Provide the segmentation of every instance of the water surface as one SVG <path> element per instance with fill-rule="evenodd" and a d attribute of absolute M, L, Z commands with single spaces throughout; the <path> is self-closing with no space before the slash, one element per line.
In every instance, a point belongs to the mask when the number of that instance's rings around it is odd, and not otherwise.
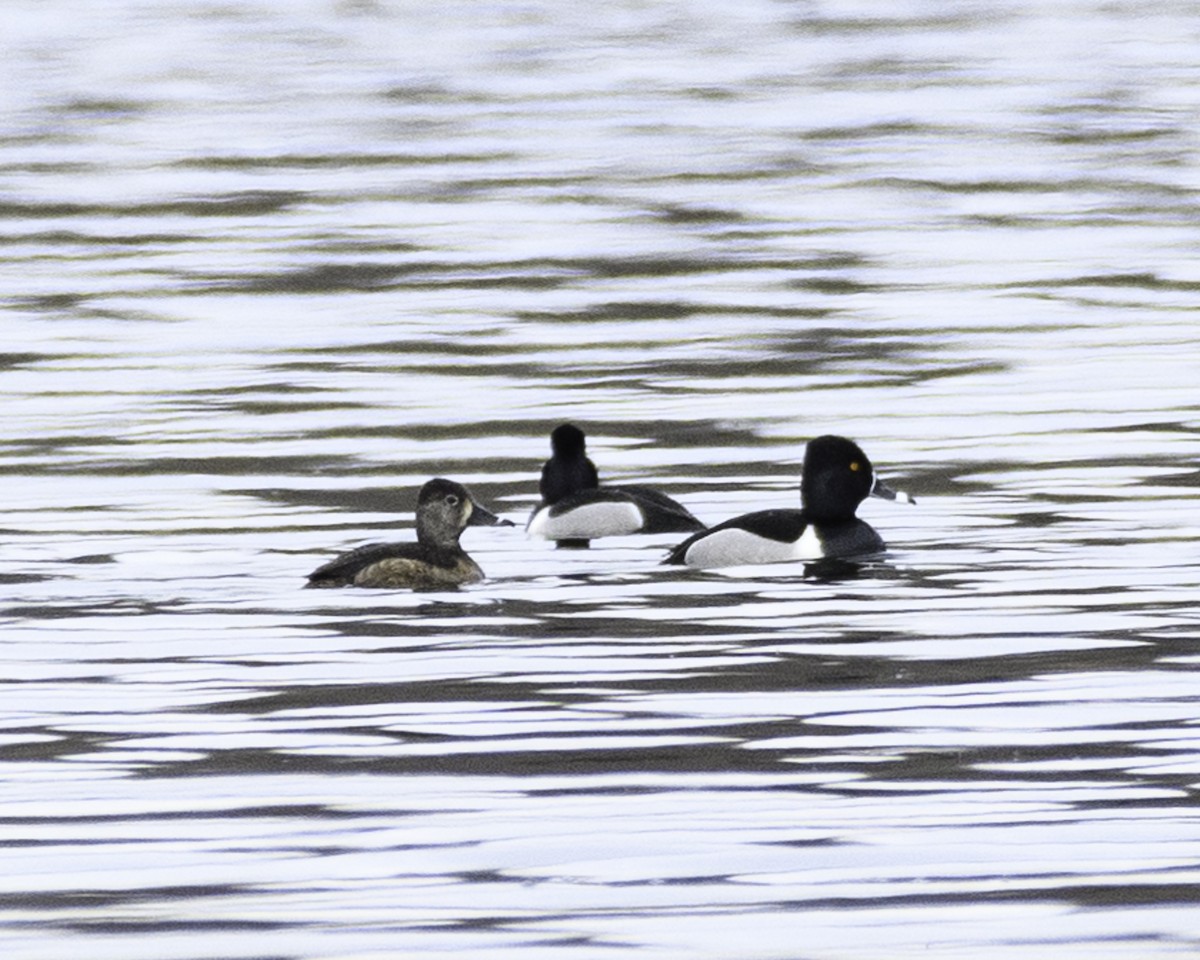
<path fill-rule="evenodd" d="M 784 3 L 573 6 L 456 3 L 42 4 L 19 0 L 7 11 L 0 66 L 0 377 L 6 412 L 0 447 L 6 545 L 0 579 L 0 947 L 8 960 L 552 956 L 566 958 L 1167 957 L 1200 951 L 1198 404 L 1200 33 L 1191 4 Z M 519 525 L 532 507 L 550 429 L 577 421 L 606 480 L 655 484 L 711 523 L 752 508 L 794 505 L 804 442 L 829 431 L 854 437 L 918 508 L 872 501 L 862 511 L 892 546 L 878 561 L 830 569 L 791 565 L 697 573 L 659 565 L 674 536 L 621 538 L 566 552 L 504 528 L 470 529 L 463 539 L 490 579 L 458 593 L 300 590 L 305 574 L 336 551 L 378 538 L 410 538 L 416 488 L 432 475 L 452 476 Z"/>

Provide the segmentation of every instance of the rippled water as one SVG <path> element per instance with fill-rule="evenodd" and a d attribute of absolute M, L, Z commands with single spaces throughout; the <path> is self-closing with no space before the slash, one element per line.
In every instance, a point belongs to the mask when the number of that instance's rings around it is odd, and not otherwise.
<path fill-rule="evenodd" d="M 554 956 L 567 958 L 1158 957 L 1200 953 L 1200 616 L 1197 611 L 1200 307 L 1200 22 L 1191 3 L 614 3 L 607 6 L 363 3 L 14 3 L 0 40 L 0 382 L 6 407 L 0 455 L 6 550 L 0 573 L 0 951 L 7 960 Z M 853 436 L 919 507 L 869 502 L 863 511 L 893 548 L 882 562 L 831 569 L 778 566 L 699 573 L 658 565 L 675 536 L 618 539 L 564 552 L 505 528 L 469 529 L 463 540 L 490 580 L 453 594 L 300 590 L 305 574 L 336 551 L 373 539 L 410 537 L 415 489 L 433 474 L 453 477 L 519 524 L 533 505 L 550 428 L 580 422 L 606 480 L 655 484 L 710 522 L 765 505 L 793 506 L 804 441 L 827 431 Z"/>

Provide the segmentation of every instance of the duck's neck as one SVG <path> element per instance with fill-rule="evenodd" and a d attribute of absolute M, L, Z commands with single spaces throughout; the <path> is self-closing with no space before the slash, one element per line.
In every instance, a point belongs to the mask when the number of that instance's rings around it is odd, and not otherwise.
<path fill-rule="evenodd" d="M 443 550 L 454 550 L 459 549 L 459 538 L 461 531 L 449 530 L 439 524 L 417 518 L 417 536 L 418 542 L 427 547 Z"/>
<path fill-rule="evenodd" d="M 596 488 L 599 484 L 597 471 L 593 463 L 586 457 L 559 458 L 555 457 L 545 463 L 539 487 L 544 503 L 554 503 L 563 498 L 579 491 Z"/>

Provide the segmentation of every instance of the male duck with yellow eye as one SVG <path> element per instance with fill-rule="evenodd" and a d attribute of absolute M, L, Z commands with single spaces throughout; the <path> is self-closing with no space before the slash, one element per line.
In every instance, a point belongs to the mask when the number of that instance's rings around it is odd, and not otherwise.
<path fill-rule="evenodd" d="M 601 537 L 646 533 L 692 532 L 706 529 L 704 525 L 680 504 L 656 490 L 638 485 L 601 486 L 595 466 L 585 453 L 584 432 L 572 424 L 561 424 L 551 434 L 552 457 L 544 464 L 539 485 L 542 501 L 528 521 L 527 531 L 530 536 L 557 541 L 560 546 L 586 546 L 589 540 Z"/>
<path fill-rule="evenodd" d="M 476 502 L 465 487 L 448 479 L 434 478 L 421 487 L 416 513 L 417 542 L 386 543 L 367 545 L 345 553 L 323 565 L 308 576 L 308 587 L 335 587 L 406 588 L 420 590 L 448 589 L 483 580 L 483 570 L 459 545 L 460 534 L 468 526 L 513 525 L 510 521 L 502 520 Z"/>
<path fill-rule="evenodd" d="M 692 537 L 677 546 L 663 562 L 703 568 L 857 556 L 880 552 L 886 548 L 883 540 L 871 526 L 856 516 L 857 506 L 868 496 L 916 503 L 909 495 L 893 491 L 876 476 L 871 462 L 856 443 L 840 436 L 822 436 L 811 441 L 806 448 L 801 480 L 802 509 L 770 509 L 746 514 L 726 521 Z"/>

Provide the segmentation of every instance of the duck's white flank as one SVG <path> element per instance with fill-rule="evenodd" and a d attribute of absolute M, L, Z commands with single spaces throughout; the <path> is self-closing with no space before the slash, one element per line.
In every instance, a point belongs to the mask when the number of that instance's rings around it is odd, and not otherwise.
<path fill-rule="evenodd" d="M 634 503 L 626 501 L 601 501 L 575 507 L 560 516 L 551 516 L 551 506 L 543 507 L 534 514 L 527 527 L 528 536 L 552 540 L 591 539 L 599 537 L 633 534 L 641 530 L 644 520 L 642 513 Z"/>
<path fill-rule="evenodd" d="M 757 564 L 820 559 L 823 555 L 823 546 L 812 525 L 808 525 L 796 542 L 783 542 L 763 537 L 741 528 L 728 528 L 705 535 L 687 550 L 684 560 L 687 565 L 697 567 L 714 567 Z"/>

